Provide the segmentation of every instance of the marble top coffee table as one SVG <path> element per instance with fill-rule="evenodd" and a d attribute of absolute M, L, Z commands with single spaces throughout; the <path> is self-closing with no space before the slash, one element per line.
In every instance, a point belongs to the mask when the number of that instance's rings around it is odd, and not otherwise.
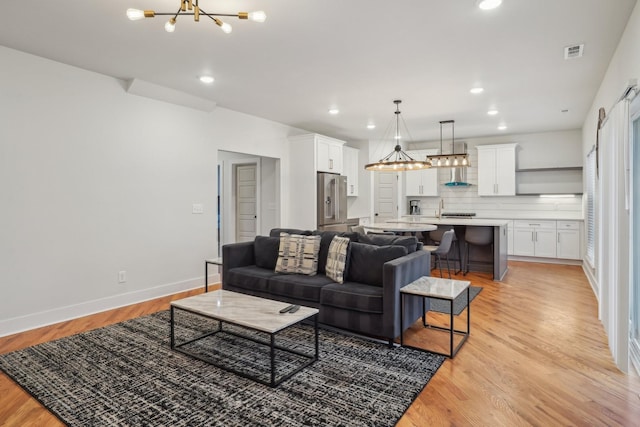
<path fill-rule="evenodd" d="M 425 327 L 441 330 L 448 331 L 450 335 L 449 344 L 449 353 L 444 353 L 428 350 L 427 351 L 453 358 L 467 339 L 470 333 L 470 295 L 469 293 L 470 281 L 464 281 L 441 278 L 437 277 L 423 276 L 400 289 L 401 301 L 401 329 L 400 344 L 421 350 L 426 349 L 405 345 L 403 339 L 404 326 L 402 323 L 405 297 L 412 296 L 417 296 L 423 298 L 431 298 L 449 301 L 450 305 L 450 320 L 449 327 L 445 327 L 434 325 L 428 325 L 426 322 L 426 313 L 423 313 L 423 323 Z M 454 320 L 453 303 L 455 299 L 464 293 L 466 293 L 467 326 L 466 331 L 454 329 Z M 461 340 L 454 349 L 454 334 L 463 335 Z"/>
<path fill-rule="evenodd" d="M 224 290 L 217 290 L 171 302 L 170 308 L 171 324 L 170 340 L 172 349 L 212 364 L 241 376 L 252 379 L 263 384 L 274 387 L 316 361 L 318 357 L 318 332 L 317 319 L 318 309 L 301 306 L 296 312 L 280 314 L 280 310 L 291 304 Z M 270 356 L 270 381 L 266 381 L 253 375 L 248 374 L 243 370 L 225 366 L 186 348 L 187 345 L 219 333 L 230 334 L 268 347 Z M 296 350 L 275 345 L 275 336 L 282 331 L 312 317 L 314 322 L 315 354 L 310 354 Z M 218 328 L 199 336 L 180 343 L 176 343 L 175 329 L 176 325 L 176 312 L 181 310 L 218 321 Z M 303 364 L 276 379 L 276 349 L 300 356 L 306 360 Z M 246 335 L 222 328 L 225 323 L 267 334 L 270 337 L 268 341 L 258 339 L 254 336 Z"/>

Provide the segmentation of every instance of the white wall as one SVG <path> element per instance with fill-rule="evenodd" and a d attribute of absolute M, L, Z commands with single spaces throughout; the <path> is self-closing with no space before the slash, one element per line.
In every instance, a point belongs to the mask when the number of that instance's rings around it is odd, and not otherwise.
<path fill-rule="evenodd" d="M 445 211 L 456 212 L 475 212 L 478 217 L 492 218 L 565 219 L 583 219 L 582 197 L 550 199 L 534 196 L 480 197 L 477 193 L 478 153 L 476 146 L 507 143 L 517 143 L 516 160 L 516 167 L 520 169 L 549 167 L 582 166 L 583 162 L 581 154 L 581 130 L 550 132 L 524 134 L 512 134 L 478 138 L 471 138 L 456 140 L 457 151 L 459 143 L 466 142 L 471 164 L 467 169 L 467 181 L 473 185 L 469 187 L 452 187 L 440 186 L 440 195 L 445 205 Z M 401 212 L 406 213 L 408 208 L 408 199 L 421 199 L 421 212 L 425 215 L 432 215 L 437 209 L 439 197 L 402 197 Z M 440 148 L 440 141 L 433 142 L 411 143 L 410 149 Z M 439 180 L 441 184 L 450 180 L 450 169 L 442 168 L 439 172 Z M 448 146 L 443 148 L 444 153 L 449 152 L 450 140 Z"/>
<path fill-rule="evenodd" d="M 599 199 L 604 199 L 603 192 L 596 199 L 595 269 L 584 262 L 584 269 L 589 279 L 599 303 L 598 315 L 603 324 L 614 361 L 621 370 L 627 372 L 628 362 L 630 277 L 634 277 L 636 266 L 628 265 L 630 248 L 629 215 L 624 206 L 624 185 L 618 185 L 624 180 L 620 169 L 625 167 L 620 154 L 623 150 L 622 143 L 605 139 L 613 133 L 607 128 L 602 137 L 599 149 L 601 159 L 598 186 L 602 186 L 607 195 L 602 204 Z M 603 108 L 610 115 L 614 103 L 620 98 L 630 79 L 640 79 L 640 5 L 636 4 L 595 98 L 583 124 L 583 136 L 582 153 L 584 158 L 595 144 L 599 109 Z M 609 122 L 606 127 L 620 126 Z"/>
<path fill-rule="evenodd" d="M 598 110 L 603 107 L 608 114 L 613 105 L 622 94 L 623 90 L 630 79 L 640 79 L 640 7 L 637 3 L 630 17 L 622 37 L 587 115 L 582 130 L 582 155 L 584 159 L 596 142 L 598 115 Z M 596 278 L 596 272 L 589 266 L 585 264 L 585 270 L 598 298 L 599 292 L 599 285 Z M 601 240 L 596 232 L 596 254 Z M 627 242 L 630 236 L 618 236 Z M 600 147 L 600 150 L 607 150 L 606 145 Z M 601 170 L 600 173 L 610 173 L 611 171 Z M 596 212 L 598 209 L 598 203 L 596 199 Z"/>
<path fill-rule="evenodd" d="M 122 81 L 6 48 L 0 46 L 0 201 L 0 336 L 49 323 L 202 285 L 203 259 L 216 255 L 216 170 L 218 149 L 281 159 L 282 171 L 288 168 L 288 136 L 294 130 L 283 125 L 220 108 L 208 113 L 127 94 Z M 204 215 L 191 214 L 193 202 L 204 204 Z M 127 283 L 118 284 L 119 270 L 127 270 Z M 280 220 L 285 225 L 289 214 L 285 201 Z M 280 193 L 287 194 L 287 180 L 279 179 Z"/>

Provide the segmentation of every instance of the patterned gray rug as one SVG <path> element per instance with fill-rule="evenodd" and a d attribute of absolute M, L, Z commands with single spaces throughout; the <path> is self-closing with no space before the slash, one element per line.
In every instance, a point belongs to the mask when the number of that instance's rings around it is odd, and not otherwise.
<path fill-rule="evenodd" d="M 443 363 L 444 357 L 406 348 L 389 349 L 387 345 L 320 329 L 320 360 L 273 389 L 169 349 L 169 313 L 164 311 L 0 356 L 0 368 L 69 426 L 320 426 L 393 426 Z M 268 349 L 228 334 L 217 334 L 214 338 L 196 343 L 212 357 L 259 372 L 268 360 Z M 312 327 L 303 325 L 289 329 L 278 336 L 277 344 L 293 345 L 304 351 L 312 351 Z M 206 321 L 181 312 L 176 333 L 180 339 L 195 336 L 211 327 Z M 278 353 L 278 369 L 297 362 Z"/>
<path fill-rule="evenodd" d="M 450 306 L 448 301 L 438 300 L 431 299 L 431 306 L 430 310 L 448 314 L 450 313 Z M 466 294 L 464 293 L 458 297 L 454 301 L 453 306 L 453 310 L 455 315 L 459 315 L 466 307 L 467 303 L 466 298 Z M 471 302 L 482 290 L 483 287 L 469 286 L 470 293 L 469 297 Z"/>

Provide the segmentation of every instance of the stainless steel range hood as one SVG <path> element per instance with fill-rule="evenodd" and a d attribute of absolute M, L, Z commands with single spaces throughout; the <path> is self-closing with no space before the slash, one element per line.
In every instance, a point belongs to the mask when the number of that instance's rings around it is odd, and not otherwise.
<path fill-rule="evenodd" d="M 450 177 L 449 181 L 444 184 L 445 186 L 458 187 L 467 187 L 473 185 L 467 182 L 467 167 L 466 166 L 462 167 L 452 167 L 450 170 Z M 458 152 L 467 153 L 467 144 L 464 142 L 457 142 Z M 457 152 L 453 150 L 453 146 L 451 152 Z M 462 149 L 459 148 L 462 147 Z"/>

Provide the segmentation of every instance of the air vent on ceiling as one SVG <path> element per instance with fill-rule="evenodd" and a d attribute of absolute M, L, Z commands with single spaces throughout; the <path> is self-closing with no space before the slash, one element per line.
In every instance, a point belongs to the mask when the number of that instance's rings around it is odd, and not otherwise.
<path fill-rule="evenodd" d="M 584 44 L 580 44 L 576 45 L 566 46 L 564 49 L 564 58 L 567 59 L 578 58 L 583 56 L 584 46 Z"/>

